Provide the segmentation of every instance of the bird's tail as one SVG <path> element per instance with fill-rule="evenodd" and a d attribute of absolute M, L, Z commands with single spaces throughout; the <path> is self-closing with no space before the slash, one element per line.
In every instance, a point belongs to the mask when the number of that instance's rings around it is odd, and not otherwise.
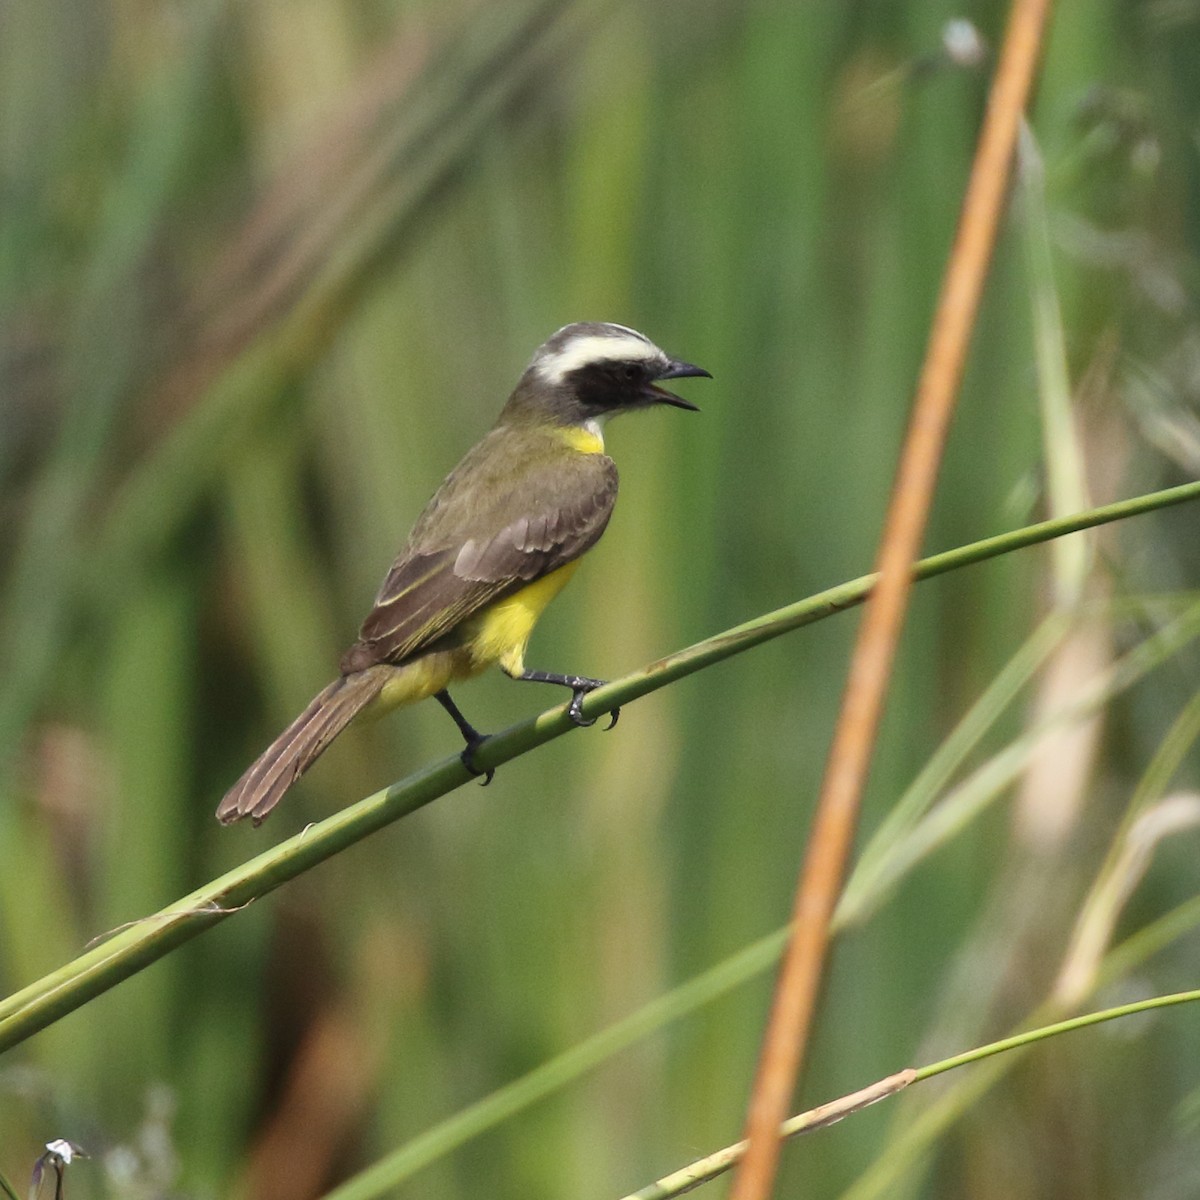
<path fill-rule="evenodd" d="M 323 689 L 247 770 L 221 801 L 216 814 L 219 821 L 228 824 L 248 816 L 257 824 L 263 820 L 291 786 L 316 760 L 332 741 L 380 692 L 389 674 L 387 666 L 376 666 L 340 678 Z"/>

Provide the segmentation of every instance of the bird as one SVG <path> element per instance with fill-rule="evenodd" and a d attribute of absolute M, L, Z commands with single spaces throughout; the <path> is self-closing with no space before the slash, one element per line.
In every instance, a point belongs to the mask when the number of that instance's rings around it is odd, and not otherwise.
<path fill-rule="evenodd" d="M 660 386 L 664 380 L 712 376 L 706 369 L 669 356 L 641 332 L 614 323 L 578 322 L 560 328 L 536 350 L 492 427 L 453 469 L 424 508 L 384 580 L 355 642 L 340 659 L 339 673 L 251 765 L 221 800 L 216 815 L 223 825 L 248 817 L 258 825 L 341 731 L 356 719 L 373 717 L 432 696 L 451 716 L 464 740 L 463 764 L 487 784 L 494 773 L 476 768 L 473 754 L 487 738 L 466 721 L 447 688 L 496 665 L 513 680 L 557 684 L 572 690 L 567 712 L 575 725 L 590 725 L 580 705 L 602 679 L 525 668 L 525 650 L 537 618 L 573 575 L 582 555 L 598 542 L 610 519 L 618 490 L 617 468 L 605 451 L 603 428 L 611 416 L 661 405 L 696 411 L 698 406 Z"/>

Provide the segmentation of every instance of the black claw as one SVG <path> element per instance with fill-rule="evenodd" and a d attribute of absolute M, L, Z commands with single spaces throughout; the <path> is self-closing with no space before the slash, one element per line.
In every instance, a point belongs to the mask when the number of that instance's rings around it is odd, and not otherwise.
<path fill-rule="evenodd" d="M 475 740 L 470 742 L 460 755 L 460 760 L 464 766 L 473 776 L 482 777 L 481 786 L 487 787 L 495 777 L 495 768 L 489 768 L 479 769 L 474 762 L 475 751 L 489 738 L 482 736 Z"/>
<path fill-rule="evenodd" d="M 582 728 L 590 727 L 596 723 L 596 718 L 585 718 L 582 713 L 582 702 L 590 689 L 574 691 L 573 695 L 567 710 L 568 716 L 575 725 Z"/>
<path fill-rule="evenodd" d="M 575 691 L 567 710 L 569 718 L 579 727 L 584 728 L 592 726 L 596 723 L 597 718 L 585 718 L 582 713 L 582 703 L 585 696 L 595 688 L 588 688 Z M 621 709 L 617 707 L 609 712 L 609 723 L 604 727 L 605 731 L 611 730 L 618 722 Z"/>

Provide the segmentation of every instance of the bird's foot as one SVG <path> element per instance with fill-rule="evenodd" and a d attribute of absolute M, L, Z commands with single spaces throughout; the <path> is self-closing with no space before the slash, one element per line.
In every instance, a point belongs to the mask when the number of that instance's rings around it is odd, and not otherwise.
<path fill-rule="evenodd" d="M 495 775 L 495 768 L 479 768 L 474 761 L 474 755 L 481 745 L 488 741 L 490 736 L 477 734 L 474 738 L 467 739 L 467 744 L 460 756 L 460 760 L 466 769 L 474 776 L 481 778 L 481 786 L 487 787 L 492 781 Z"/>
<path fill-rule="evenodd" d="M 481 745 L 488 740 L 488 735 L 479 733 L 467 720 L 450 697 L 445 689 L 435 693 L 435 697 L 454 721 L 465 741 L 466 745 L 460 756 L 460 761 L 473 776 L 482 777 L 482 787 L 490 784 L 495 774 L 495 768 L 480 769 L 475 765 L 474 756 Z"/>
<path fill-rule="evenodd" d="M 568 715 L 572 722 L 580 727 L 590 727 L 596 723 L 597 718 L 584 718 L 582 711 L 582 704 L 585 697 L 592 691 L 605 685 L 605 680 L 574 676 L 568 677 L 567 685 L 571 687 L 573 694 L 567 710 Z M 616 725 L 620 715 L 620 707 L 611 710 L 609 723 L 604 727 L 607 731 Z"/>
<path fill-rule="evenodd" d="M 572 698 L 567 707 L 567 713 L 570 720 L 579 727 L 588 727 L 595 724 L 596 718 L 585 718 L 582 711 L 583 700 L 589 693 L 605 685 L 606 681 L 589 677 L 562 674 L 531 670 L 524 670 L 516 679 L 532 682 L 548 683 L 569 688 L 572 692 Z M 620 708 L 613 708 L 610 713 L 610 723 L 604 728 L 611 729 L 616 725 L 620 712 Z"/>

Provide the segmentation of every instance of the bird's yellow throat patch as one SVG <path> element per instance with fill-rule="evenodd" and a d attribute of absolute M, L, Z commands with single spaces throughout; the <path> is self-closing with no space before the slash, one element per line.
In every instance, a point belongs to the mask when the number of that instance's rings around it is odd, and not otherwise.
<path fill-rule="evenodd" d="M 588 454 L 604 453 L 605 445 L 598 421 L 590 422 L 587 426 L 566 426 L 560 431 L 565 442 L 578 452 Z"/>

